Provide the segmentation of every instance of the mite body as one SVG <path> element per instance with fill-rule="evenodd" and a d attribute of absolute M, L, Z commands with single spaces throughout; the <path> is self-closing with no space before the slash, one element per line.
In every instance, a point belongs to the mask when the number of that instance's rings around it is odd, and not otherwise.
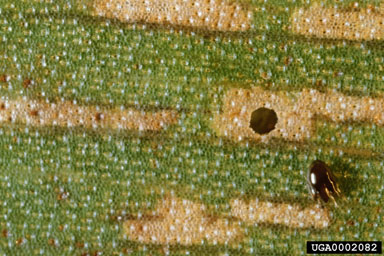
<path fill-rule="evenodd" d="M 336 182 L 336 180 L 330 169 L 328 165 L 322 161 L 317 160 L 312 163 L 308 172 L 307 182 L 309 190 L 313 197 L 316 199 L 320 196 L 320 197 L 324 202 L 328 202 L 331 196 L 335 197 L 340 195 L 340 190 Z"/>

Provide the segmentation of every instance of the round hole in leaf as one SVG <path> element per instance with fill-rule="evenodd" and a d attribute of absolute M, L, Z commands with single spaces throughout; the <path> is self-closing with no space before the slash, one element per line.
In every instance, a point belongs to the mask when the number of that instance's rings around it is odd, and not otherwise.
<path fill-rule="evenodd" d="M 270 132 L 275 129 L 275 126 L 278 120 L 276 112 L 272 109 L 262 107 L 252 112 L 251 117 L 250 123 L 250 127 L 254 132 L 259 134 L 261 135 L 266 134 Z"/>

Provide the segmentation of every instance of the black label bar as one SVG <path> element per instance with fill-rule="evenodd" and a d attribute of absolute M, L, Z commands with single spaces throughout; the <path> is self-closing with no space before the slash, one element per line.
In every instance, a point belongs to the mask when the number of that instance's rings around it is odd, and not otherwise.
<path fill-rule="evenodd" d="M 307 254 L 382 254 L 382 241 L 307 241 Z"/>

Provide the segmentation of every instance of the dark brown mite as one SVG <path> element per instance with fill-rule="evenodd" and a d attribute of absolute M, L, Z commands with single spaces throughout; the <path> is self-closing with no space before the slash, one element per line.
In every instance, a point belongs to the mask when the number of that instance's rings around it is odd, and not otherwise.
<path fill-rule="evenodd" d="M 307 181 L 309 190 L 312 195 L 315 199 L 319 196 L 325 202 L 329 201 L 330 196 L 340 196 L 340 191 L 336 182 L 336 180 L 330 169 L 328 165 L 322 161 L 316 159 L 311 165 L 308 174 Z"/>

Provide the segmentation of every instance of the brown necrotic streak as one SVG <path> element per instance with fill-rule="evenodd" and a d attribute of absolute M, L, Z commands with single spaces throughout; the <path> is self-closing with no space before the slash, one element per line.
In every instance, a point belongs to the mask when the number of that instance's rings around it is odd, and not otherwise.
<path fill-rule="evenodd" d="M 249 225 L 252 225 L 256 223 L 264 223 L 285 225 L 294 228 L 308 228 L 312 227 L 321 229 L 330 226 L 331 220 L 328 211 L 324 208 L 322 208 L 318 205 L 313 205 L 302 209 L 299 205 L 283 203 L 273 203 L 264 201 L 260 201 L 256 199 L 249 202 L 245 202 L 235 198 L 230 204 L 232 209 L 231 212 L 232 216 L 237 217 Z"/>
<path fill-rule="evenodd" d="M 315 130 L 314 118 L 319 117 L 324 117 L 334 122 L 345 122 L 349 121 L 360 122 L 372 122 L 380 126 L 384 126 L 384 100 L 380 98 L 358 97 L 346 96 L 342 94 L 333 92 L 320 93 L 319 91 L 306 89 L 299 93 L 293 93 L 289 97 L 284 91 L 272 92 L 256 87 L 251 90 L 243 89 L 233 89 L 228 91 L 224 97 L 223 112 L 216 116 L 213 123 L 213 127 L 218 134 L 238 141 L 247 138 L 265 142 L 274 137 L 285 139 L 289 141 L 306 141 L 314 135 Z M 274 130 L 270 129 L 268 133 L 257 133 L 250 125 L 250 121 L 252 124 L 252 115 L 256 109 L 271 109 L 276 114 L 277 122 Z"/>
<path fill-rule="evenodd" d="M 139 0 L 96 0 L 94 3 L 94 10 L 97 15 L 109 18 L 113 18 L 123 22 L 140 22 L 164 24 L 202 28 L 209 30 L 226 31 L 243 31 L 248 30 L 251 26 L 252 15 L 250 11 L 246 11 L 240 4 L 234 3 L 227 0 L 149 0 L 145 1 Z"/>
<path fill-rule="evenodd" d="M 292 29 L 295 33 L 307 36 L 313 36 L 321 38 L 356 40 L 382 40 L 384 37 L 384 12 L 370 8 L 362 10 L 354 10 L 350 11 L 333 8 L 326 8 L 316 5 L 315 5 L 307 9 L 297 9 L 292 15 L 291 19 Z"/>
<path fill-rule="evenodd" d="M 145 215 L 140 217 L 131 216 L 123 223 L 125 233 L 130 240 L 147 243 L 164 244 L 179 244 L 186 245 L 199 244 L 205 239 L 210 243 L 224 243 L 233 242 L 243 238 L 243 229 L 239 223 L 239 221 L 251 226 L 256 223 L 262 223 L 287 226 L 291 228 L 316 228 L 320 229 L 329 227 L 331 220 L 327 210 L 316 205 L 311 205 L 305 208 L 295 204 L 281 203 L 273 203 L 265 201 L 251 200 L 247 202 L 237 199 L 231 201 L 231 211 L 228 217 L 223 217 L 210 214 L 206 212 L 206 205 L 179 198 L 171 197 L 165 197 L 154 212 L 156 215 L 149 216 Z"/>
<path fill-rule="evenodd" d="M 69 102 L 47 103 L 43 101 L 29 100 L 20 99 L 18 100 L 10 100 L 0 102 L 0 122 L 8 122 L 10 121 L 27 124 L 34 126 L 50 126 L 73 127 L 80 126 L 88 128 L 106 128 L 128 130 L 153 131 L 161 130 L 166 126 L 176 123 L 179 114 L 176 111 L 168 110 L 163 110 L 155 112 L 150 112 L 140 111 L 132 108 L 123 110 L 117 108 L 111 109 L 105 109 L 100 112 L 96 106 L 80 106 Z"/>
<path fill-rule="evenodd" d="M 204 239 L 211 243 L 225 243 L 235 241 L 243 236 L 243 230 L 236 224 L 225 218 L 219 217 L 214 217 L 206 213 L 205 205 L 187 200 L 173 197 L 168 197 L 163 199 L 157 208 L 155 218 L 138 218 L 125 221 L 123 225 L 125 232 L 130 240 L 147 243 L 162 244 L 176 244 L 187 245 L 200 244 Z"/>

